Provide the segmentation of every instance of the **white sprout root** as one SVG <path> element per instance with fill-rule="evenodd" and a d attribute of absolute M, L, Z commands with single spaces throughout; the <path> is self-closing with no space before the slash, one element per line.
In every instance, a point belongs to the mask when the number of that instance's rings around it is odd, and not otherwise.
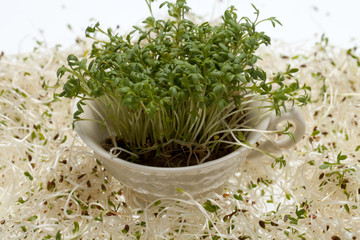
<path fill-rule="evenodd" d="M 66 62 L 67 51 L 40 49 L 26 56 L 3 56 L 0 61 L 0 239 L 121 239 L 313 239 L 354 239 L 360 235 L 360 168 L 360 129 L 359 125 L 360 109 L 360 74 L 356 50 L 348 51 L 320 43 L 307 52 L 299 54 L 293 49 L 276 46 L 261 53 L 263 68 L 267 70 L 269 76 L 274 72 L 285 70 L 288 63 L 300 70 L 297 76 L 301 83 L 305 82 L 312 87 L 312 102 L 302 109 L 307 125 L 307 132 L 303 140 L 295 147 L 283 153 L 287 163 L 286 168 L 271 167 L 273 159 L 265 158 L 243 163 L 235 176 L 231 176 L 222 195 L 210 194 L 205 200 L 195 200 L 189 195 L 188 200 L 160 199 L 143 210 L 128 208 L 122 193 L 124 187 L 106 172 L 90 150 L 81 142 L 71 128 L 71 101 L 52 102 L 52 89 L 47 89 L 46 84 L 50 85 L 56 82 L 56 69 Z M 70 50 L 82 57 L 88 49 L 88 45 L 79 45 Z"/>

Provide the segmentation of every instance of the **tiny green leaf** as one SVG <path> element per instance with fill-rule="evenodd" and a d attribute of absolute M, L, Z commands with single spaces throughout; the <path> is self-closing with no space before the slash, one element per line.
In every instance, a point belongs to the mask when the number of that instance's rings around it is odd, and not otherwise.
<path fill-rule="evenodd" d="M 161 200 L 159 200 L 154 203 L 154 207 L 159 206 L 157 205 L 161 204 Z"/>
<path fill-rule="evenodd" d="M 26 220 L 29 221 L 31 222 L 36 220 L 37 218 L 38 220 L 38 216 L 35 215 L 30 217 Z"/>
<path fill-rule="evenodd" d="M 289 70 L 289 73 L 295 73 L 299 71 L 299 69 L 295 68 L 293 68 Z"/>
<path fill-rule="evenodd" d="M 75 234 L 79 232 L 79 223 L 76 221 L 74 221 L 74 229 L 72 230 L 73 234 Z"/>
<path fill-rule="evenodd" d="M 350 209 L 347 203 L 346 205 L 345 203 L 344 207 L 347 212 L 350 213 Z"/>
<path fill-rule="evenodd" d="M 235 199 L 240 201 L 244 201 L 244 200 L 241 194 L 235 194 L 233 195 Z"/>
<path fill-rule="evenodd" d="M 181 189 L 179 188 L 178 188 L 177 187 L 177 191 L 183 193 L 185 192 Z"/>
<path fill-rule="evenodd" d="M 208 211 L 208 212 L 215 213 L 219 208 L 220 207 L 214 204 L 211 204 L 213 203 L 209 200 L 207 200 L 203 205 L 204 209 Z"/>
<path fill-rule="evenodd" d="M 33 180 L 33 176 L 27 171 L 25 173 L 24 171 L 24 175 L 29 178 L 29 180 L 33 181 L 31 180 Z"/>
<path fill-rule="evenodd" d="M 313 133 L 311 135 L 311 136 L 315 136 L 319 134 L 321 132 L 318 130 L 317 130 L 313 131 Z"/>
<path fill-rule="evenodd" d="M 330 167 L 330 164 L 323 164 L 318 168 L 323 169 L 325 169 Z"/>
<path fill-rule="evenodd" d="M 62 236 L 61 232 L 59 231 L 56 233 L 55 240 L 61 240 Z"/>
<path fill-rule="evenodd" d="M 337 160 L 338 162 L 343 160 L 347 159 L 347 155 L 342 155 L 341 152 L 337 155 Z"/>
<path fill-rule="evenodd" d="M 220 83 L 221 84 L 217 84 L 214 88 L 213 90 L 215 94 L 221 94 L 226 92 L 226 88 L 224 84 Z"/>
<path fill-rule="evenodd" d="M 310 160 L 309 162 L 308 160 L 308 164 L 312 166 L 316 165 L 315 164 L 315 161 L 314 160 Z"/>

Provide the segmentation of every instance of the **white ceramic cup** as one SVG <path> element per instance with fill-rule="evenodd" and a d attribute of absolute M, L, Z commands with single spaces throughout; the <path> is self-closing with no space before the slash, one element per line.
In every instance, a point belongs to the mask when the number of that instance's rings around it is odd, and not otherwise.
<path fill-rule="evenodd" d="M 127 204 L 135 208 L 143 208 L 147 204 L 160 198 L 186 198 L 187 196 L 177 190 L 180 189 L 196 198 L 204 197 L 210 192 L 222 190 L 223 184 L 236 172 L 241 161 L 247 159 L 253 159 L 263 156 L 259 152 L 243 147 L 240 148 L 234 152 L 215 160 L 192 166 L 170 168 L 146 166 L 129 162 L 113 156 L 100 145 L 108 136 L 97 122 L 84 120 L 75 122 L 75 129 L 78 134 L 85 144 L 93 150 L 108 172 L 125 186 L 124 191 Z M 260 145 L 259 148 L 268 152 L 272 152 L 291 147 L 299 141 L 303 136 L 305 132 L 305 123 L 303 118 L 296 108 L 292 108 L 286 112 L 282 113 L 281 117 L 269 116 L 252 128 L 260 130 L 275 130 L 279 122 L 286 121 L 292 121 L 295 125 L 295 142 L 290 138 L 279 142 L 267 140 Z M 85 119 L 96 119 L 97 115 L 88 105 L 93 103 L 89 102 L 83 107 L 84 113 L 80 116 Z M 262 135 L 258 132 L 250 132 L 246 140 L 252 145 L 255 145 Z M 76 103 L 73 110 L 76 111 Z"/>

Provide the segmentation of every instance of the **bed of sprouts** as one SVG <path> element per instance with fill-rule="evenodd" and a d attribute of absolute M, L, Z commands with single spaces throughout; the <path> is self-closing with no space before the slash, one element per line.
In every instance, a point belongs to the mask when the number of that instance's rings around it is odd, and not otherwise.
<path fill-rule="evenodd" d="M 330 45 L 324 36 L 312 49 L 301 52 L 294 46 L 275 44 L 272 48 L 261 53 L 263 69 L 269 74 L 284 70 L 289 63 L 299 69 L 298 75 L 299 81 L 312 87 L 312 102 L 302 109 L 307 125 L 307 134 L 297 146 L 284 152 L 286 166 L 273 165 L 273 158 L 266 157 L 250 162 L 243 162 L 236 175 L 232 176 L 221 195 L 211 194 L 201 200 L 194 200 L 189 194 L 187 200 L 169 199 L 159 199 L 144 209 L 132 209 L 127 206 L 122 193 L 123 185 L 107 173 L 91 151 L 80 140 L 71 128 L 71 101 L 53 102 L 53 91 L 49 86 L 57 81 L 55 71 L 64 63 L 70 51 L 82 56 L 88 51 L 89 45 L 81 42 L 68 51 L 55 49 L 37 48 L 32 54 L 13 56 L 3 55 L 0 60 L 0 239 L 242 239 L 355 239 L 360 237 L 360 211 L 359 207 L 360 185 L 360 131 L 359 127 L 360 103 L 360 85 L 359 54 L 356 49 L 340 49 Z"/>

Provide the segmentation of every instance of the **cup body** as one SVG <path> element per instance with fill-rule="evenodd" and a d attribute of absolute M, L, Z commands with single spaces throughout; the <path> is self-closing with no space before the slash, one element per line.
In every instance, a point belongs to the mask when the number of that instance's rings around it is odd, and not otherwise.
<path fill-rule="evenodd" d="M 169 168 L 146 166 L 129 162 L 113 156 L 100 145 L 109 136 L 97 122 L 83 120 L 75 122 L 75 130 L 86 145 L 94 151 L 100 161 L 108 172 L 122 183 L 126 187 L 125 192 L 127 202 L 134 207 L 143 207 L 150 202 L 160 198 L 184 198 L 186 197 L 179 189 L 191 195 L 195 198 L 205 197 L 207 193 L 220 189 L 225 182 L 236 172 L 240 164 L 252 150 L 244 147 L 241 147 L 232 153 L 215 160 L 192 166 Z M 83 106 L 84 112 L 80 117 L 86 119 L 97 119 L 97 115 L 93 110 L 96 105 L 94 102 L 88 102 Z M 253 128 L 260 130 L 266 130 L 270 122 L 271 117 L 269 116 L 256 124 Z M 253 145 L 260 139 L 261 133 L 256 132 L 250 132 L 247 138 L 248 142 Z M 262 111 L 257 109 L 251 111 Z M 93 103 L 93 107 L 88 106 Z"/>

